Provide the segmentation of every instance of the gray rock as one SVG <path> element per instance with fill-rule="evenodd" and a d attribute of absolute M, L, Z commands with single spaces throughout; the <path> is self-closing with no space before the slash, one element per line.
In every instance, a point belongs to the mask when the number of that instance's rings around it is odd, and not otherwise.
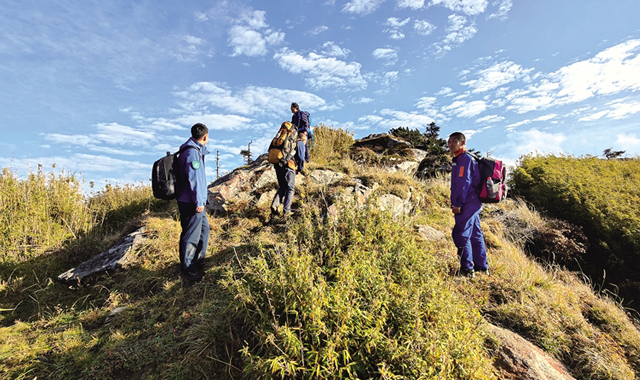
<path fill-rule="evenodd" d="M 269 168 L 261 173 L 258 179 L 255 183 L 254 185 L 254 189 L 260 189 L 267 186 L 268 185 L 273 184 L 277 184 L 277 178 L 275 170 L 272 165 Z"/>
<path fill-rule="evenodd" d="M 397 171 L 409 174 L 415 174 L 418 168 L 419 164 L 419 162 L 413 161 L 406 161 L 399 164 L 398 164 L 393 167 L 393 171 Z"/>
<path fill-rule="evenodd" d="M 114 309 L 113 309 L 105 319 L 104 323 L 107 324 L 111 322 L 116 316 L 128 308 L 127 306 L 121 306 Z"/>
<path fill-rule="evenodd" d="M 412 149 L 413 152 L 418 163 L 420 162 L 426 157 L 427 153 L 426 151 L 419 149 Z"/>
<path fill-rule="evenodd" d="M 261 194 L 257 202 L 258 207 L 259 206 L 264 205 L 270 205 L 277 191 L 278 190 L 273 189 L 273 190 Z"/>
<path fill-rule="evenodd" d="M 446 235 L 442 232 L 430 226 L 424 225 L 416 225 L 415 228 L 418 233 L 420 237 L 427 241 L 440 241 L 446 239 Z"/>
<path fill-rule="evenodd" d="M 410 213 L 413 207 L 411 202 L 409 200 L 405 200 L 395 195 L 389 194 L 384 194 L 379 197 L 378 202 L 378 207 L 384 211 L 388 211 L 391 215 L 396 216 L 406 215 Z"/>
<path fill-rule="evenodd" d="M 372 134 L 366 137 L 354 141 L 354 147 L 369 147 L 378 146 L 384 148 L 390 148 L 399 145 L 405 146 L 411 149 L 411 143 L 387 133 L 380 134 Z"/>
<path fill-rule="evenodd" d="M 311 180 L 319 184 L 324 185 L 329 185 L 339 181 L 345 177 L 345 174 L 328 170 L 313 170 L 309 176 Z"/>
<path fill-rule="evenodd" d="M 560 361 L 552 357 L 516 333 L 494 325 L 488 324 L 488 330 L 499 340 L 499 346 L 496 353 L 496 363 L 499 369 L 506 373 L 504 377 L 522 380 L 575 380 Z"/>
<path fill-rule="evenodd" d="M 263 187 L 269 183 L 270 179 L 269 168 L 273 172 L 272 166 L 268 161 L 268 155 L 264 154 L 256 159 L 251 165 L 241 167 L 236 169 L 227 175 L 216 180 L 208 189 L 208 209 L 214 211 L 226 211 L 228 205 L 234 202 L 249 200 L 254 200 L 251 194 L 254 189 L 253 182 L 258 182 L 263 175 L 268 175 L 263 181 Z"/>
<path fill-rule="evenodd" d="M 122 269 L 128 267 L 134 261 L 135 257 L 133 253 L 138 246 L 148 240 L 144 232 L 144 226 L 138 230 L 124 237 L 119 243 L 108 250 L 97 255 L 82 264 L 59 275 L 57 279 L 63 283 L 74 284 L 80 282 L 86 278 L 95 275 L 108 271 Z"/>

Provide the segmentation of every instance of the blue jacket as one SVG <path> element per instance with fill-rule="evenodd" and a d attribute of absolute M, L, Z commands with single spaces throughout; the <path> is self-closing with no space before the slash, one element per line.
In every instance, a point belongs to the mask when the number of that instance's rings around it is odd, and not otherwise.
<path fill-rule="evenodd" d="M 294 156 L 296 166 L 298 171 L 301 172 L 303 171 L 305 162 L 307 155 L 307 148 L 305 144 L 302 140 L 298 140 L 297 142 L 296 153 L 295 158 Z"/>
<path fill-rule="evenodd" d="M 293 114 L 291 123 L 296 126 L 298 127 L 298 132 L 304 132 L 302 131 L 308 132 L 310 128 L 309 127 L 309 113 L 305 111 L 297 111 L 299 112 Z"/>
<path fill-rule="evenodd" d="M 451 196 L 450 200 L 453 207 L 461 207 L 469 201 L 473 199 L 477 199 L 477 195 L 476 191 L 481 180 L 479 167 L 475 159 L 468 153 L 465 151 L 452 159 L 451 186 Z"/>
<path fill-rule="evenodd" d="M 197 149 L 189 149 L 180 154 L 178 158 L 181 172 L 182 187 L 176 201 L 182 202 L 196 204 L 196 207 L 205 206 L 207 201 L 207 182 L 206 178 L 204 156 L 210 153 L 205 146 L 197 142 L 194 138 L 191 138 L 181 145 L 181 149 L 188 145 L 195 146 Z"/>

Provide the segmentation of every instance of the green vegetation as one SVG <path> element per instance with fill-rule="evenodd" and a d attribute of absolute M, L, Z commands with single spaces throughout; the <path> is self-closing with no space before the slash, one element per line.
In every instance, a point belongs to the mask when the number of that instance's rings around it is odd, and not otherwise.
<path fill-rule="evenodd" d="M 584 258 L 586 264 L 581 268 L 599 283 L 612 283 L 619 288 L 619 295 L 626 299 L 636 301 L 631 306 L 637 308 L 637 304 L 640 300 L 640 282 L 637 277 L 640 272 L 640 159 L 618 160 L 604 160 L 593 157 L 547 156 L 530 156 L 522 157 L 520 165 L 513 174 L 511 183 L 513 194 L 522 196 L 538 208 L 554 216 L 583 227 L 585 235 L 589 238 L 590 246 Z"/>
<path fill-rule="evenodd" d="M 449 235 L 453 220 L 446 204 L 450 185 L 445 177 L 419 182 L 409 176 L 354 164 L 347 156 L 353 138 L 348 132 L 325 127 L 310 167 L 335 167 L 350 175 L 335 186 L 321 186 L 305 180 L 298 181 L 296 201 L 297 215 L 286 227 L 262 225 L 269 206 L 239 208 L 224 215 L 208 215 L 212 227 L 204 281 L 190 287 L 180 283 L 177 246 L 180 230 L 175 203 L 150 201 L 148 188 L 134 196 L 117 186 L 83 200 L 95 222 L 85 229 L 96 233 L 76 233 L 42 251 L 0 267 L 0 379 L 96 379 L 263 379 L 337 379 L 341 378 L 420 379 L 496 379 L 502 376 L 492 363 L 497 343 L 485 327 L 487 322 L 510 328 L 563 362 L 578 379 L 637 379 L 640 375 L 640 332 L 619 305 L 595 294 L 579 277 L 558 267 L 543 267 L 521 252 L 528 233 L 547 223 L 523 203 L 509 201 L 488 207 L 482 218 L 493 274 L 470 279 L 454 275 L 459 263 Z M 79 286 L 67 287 L 51 279 L 114 242 L 134 225 L 145 225 L 150 240 L 138 249 L 135 265 L 125 272 L 109 274 Z M 377 196 L 392 193 L 413 204 L 414 213 L 394 218 L 377 208 Z M 427 225 L 444 234 L 444 239 L 422 240 L 415 228 Z M 372 190 L 371 197 L 364 203 L 351 191 L 357 182 Z M 337 217 L 327 216 L 327 207 L 335 201 Z"/>

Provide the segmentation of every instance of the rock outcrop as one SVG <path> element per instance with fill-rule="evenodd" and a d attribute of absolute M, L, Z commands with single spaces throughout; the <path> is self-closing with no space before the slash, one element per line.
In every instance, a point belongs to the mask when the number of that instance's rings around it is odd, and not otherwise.
<path fill-rule="evenodd" d="M 144 227 L 126 236 L 117 244 L 108 250 L 97 255 L 76 267 L 69 270 L 59 275 L 56 280 L 69 284 L 75 284 L 80 282 L 89 277 L 109 271 L 123 269 L 129 266 L 134 261 L 135 257 L 133 253 L 139 245 L 148 240 L 144 232 Z"/>
<path fill-rule="evenodd" d="M 563 364 L 540 349 L 516 333 L 488 323 L 488 329 L 497 339 L 499 343 L 496 354 L 496 365 L 502 372 L 503 378 L 516 380 L 576 380 L 567 370 Z"/>

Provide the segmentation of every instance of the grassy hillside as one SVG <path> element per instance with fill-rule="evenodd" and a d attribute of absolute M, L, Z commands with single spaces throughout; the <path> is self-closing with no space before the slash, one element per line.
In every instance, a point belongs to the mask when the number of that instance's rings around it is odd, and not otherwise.
<path fill-rule="evenodd" d="M 317 161 L 310 166 L 335 168 L 350 175 L 336 186 L 326 187 L 298 179 L 295 219 L 286 227 L 262 225 L 269 209 L 240 205 L 231 213 L 209 216 L 212 228 L 204 281 L 190 287 L 182 283 L 179 276 L 177 244 L 180 229 L 175 204 L 153 202 L 147 190 L 134 197 L 120 189 L 113 193 L 120 201 L 93 223 L 91 239 L 80 233 L 27 255 L 7 256 L 0 273 L 0 377 L 11 379 L 35 378 L 66 379 L 180 379 L 269 378 L 496 379 L 502 376 L 493 363 L 496 340 L 487 332 L 485 320 L 512 329 L 562 361 L 580 379 L 634 379 L 640 376 L 640 332 L 618 304 L 594 294 L 576 275 L 555 267 L 544 267 L 525 256 L 517 243 L 521 229 L 543 225 L 545 221 L 521 203 L 511 202 L 488 208 L 483 217 L 492 275 L 470 279 L 454 275 L 458 265 L 454 246 L 448 237 L 454 220 L 447 205 L 448 183 L 445 178 L 422 183 L 400 173 L 387 173 L 379 168 L 358 166 L 345 157 L 351 136 L 343 132 L 328 129 L 325 140 L 317 139 Z M 108 245 L 136 225 L 145 225 L 151 240 L 139 249 L 136 266 L 125 272 L 111 274 L 74 288 L 55 283 L 52 278 Z M 410 201 L 415 208 L 410 215 L 394 218 L 376 208 L 376 196 L 392 193 Z M 377 189 L 366 206 L 358 209 L 344 189 L 358 180 Z M 445 238 L 425 242 L 416 231 L 416 226 L 428 225 L 444 233 Z M 326 206 L 336 200 L 340 215 L 337 221 L 325 217 Z M 516 219 L 520 227 L 507 229 L 504 221 Z M 144 203 L 145 207 L 122 218 L 121 210 L 133 210 Z M 108 316 L 117 307 L 125 307 L 118 315 Z"/>
<path fill-rule="evenodd" d="M 598 283 L 612 283 L 609 289 L 619 288 L 619 294 L 628 301 L 634 301 L 630 306 L 637 308 L 640 304 L 640 283 L 638 275 L 640 271 L 640 160 L 605 160 L 594 157 L 544 156 L 528 156 L 523 158 L 521 164 L 514 173 L 512 183 L 513 193 L 524 197 L 537 208 L 557 217 L 583 227 L 585 234 L 589 240 L 590 246 L 584 258 L 582 269 Z"/>

